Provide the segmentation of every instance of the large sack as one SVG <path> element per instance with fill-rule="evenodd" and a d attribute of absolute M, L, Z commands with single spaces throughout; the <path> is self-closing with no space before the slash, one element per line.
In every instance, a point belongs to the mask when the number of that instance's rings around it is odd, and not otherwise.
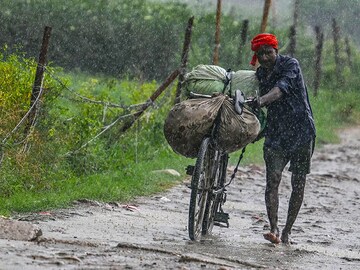
<path fill-rule="evenodd" d="M 197 156 L 201 143 L 205 135 L 211 134 L 212 127 L 218 114 L 221 113 L 220 121 L 217 139 L 218 147 L 223 150 L 229 153 L 238 150 L 255 139 L 260 131 L 260 124 L 255 115 L 244 108 L 242 115 L 238 115 L 234 109 L 234 105 L 223 95 L 208 99 L 189 99 L 175 105 L 170 112 L 165 122 L 164 129 L 165 137 L 172 148 L 175 152 L 189 158 L 193 158 Z"/>
<path fill-rule="evenodd" d="M 223 68 L 215 65 L 198 65 L 190 72 L 185 75 L 183 87 L 183 93 L 185 97 L 189 97 L 190 91 L 198 94 L 204 94 L 211 95 L 214 93 L 222 93 L 229 80 L 227 71 Z M 229 84 L 227 87 L 229 88 Z"/>
<path fill-rule="evenodd" d="M 169 144 L 175 152 L 186 157 L 192 158 L 196 157 L 200 147 L 200 145 L 205 135 L 210 134 L 212 126 L 214 122 L 219 110 L 225 99 L 225 96 L 221 95 L 210 99 L 204 98 L 186 100 L 179 103 L 174 106 L 169 113 L 164 125 L 164 134 Z"/>
<path fill-rule="evenodd" d="M 190 92 L 195 92 L 193 93 L 211 95 L 214 93 L 224 93 L 234 97 L 235 90 L 240 89 L 246 97 L 256 96 L 256 90 L 259 88 L 257 79 L 253 70 L 241 70 L 228 72 L 222 67 L 214 65 L 198 65 L 190 72 L 185 75 L 184 82 L 182 88 L 182 100 L 183 100 L 189 97 Z"/>
<path fill-rule="evenodd" d="M 260 123 L 257 117 L 252 113 L 244 107 L 241 116 L 235 111 L 234 106 L 229 100 L 225 100 L 220 110 L 221 115 L 220 118 L 220 122 L 217 139 L 218 148 L 229 153 L 236 151 L 242 148 L 248 144 L 255 140 L 260 131 Z"/>
<path fill-rule="evenodd" d="M 240 89 L 245 96 L 246 97 L 254 97 L 256 96 L 256 92 L 259 88 L 258 79 L 257 79 L 255 74 L 256 72 L 252 70 L 239 70 L 233 73 L 232 74 L 230 83 L 231 95 L 233 95 L 235 91 L 235 90 Z"/>

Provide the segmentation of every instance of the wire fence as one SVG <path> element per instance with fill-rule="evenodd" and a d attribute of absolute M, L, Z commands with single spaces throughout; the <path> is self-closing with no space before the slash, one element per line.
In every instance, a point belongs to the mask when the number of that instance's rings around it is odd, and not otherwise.
<path fill-rule="evenodd" d="M 52 71 L 46 67 L 37 63 L 38 67 L 40 65 L 48 76 L 49 76 L 60 86 L 61 94 L 64 90 L 71 95 L 62 94 L 61 96 L 72 102 L 80 102 L 102 106 L 103 120 L 104 123 L 106 113 L 110 107 L 111 108 L 122 110 L 120 111 L 112 122 L 103 126 L 99 132 L 76 149 L 77 150 L 69 151 L 61 156 L 65 157 L 77 153 L 89 145 L 121 121 L 127 120 L 134 123 L 142 113 L 148 109 L 150 114 L 152 110 L 157 109 L 163 106 L 171 97 L 171 92 L 169 91 L 158 100 L 154 100 L 158 97 L 152 98 L 148 98 L 144 103 L 125 105 L 111 102 L 104 100 L 96 100 L 77 93 L 77 91 L 71 88 L 60 78 Z M 15 126 L 15 127 L 4 136 L 0 143 L 0 167 L 4 158 L 6 148 L 12 148 L 16 145 L 24 144 L 24 150 L 28 139 L 33 129 L 29 129 L 22 141 L 9 143 L 8 141 L 26 125 L 30 114 L 40 108 L 41 111 L 41 98 L 44 93 L 43 85 L 41 84 L 38 95 L 31 106 L 26 112 L 19 122 Z M 175 74 L 167 84 L 160 92 L 164 91 L 177 76 L 179 72 L 174 72 Z M 30 125 L 35 126 L 36 116 Z M 24 72 L 32 72 L 27 70 Z"/>

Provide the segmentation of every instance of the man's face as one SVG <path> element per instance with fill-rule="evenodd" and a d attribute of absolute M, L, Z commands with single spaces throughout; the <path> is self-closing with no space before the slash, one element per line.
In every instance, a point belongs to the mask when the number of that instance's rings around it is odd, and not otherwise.
<path fill-rule="evenodd" d="M 267 69 L 271 69 L 274 67 L 276 59 L 277 54 L 277 50 L 275 49 L 271 46 L 267 45 L 263 45 L 256 51 L 256 55 L 261 66 Z"/>

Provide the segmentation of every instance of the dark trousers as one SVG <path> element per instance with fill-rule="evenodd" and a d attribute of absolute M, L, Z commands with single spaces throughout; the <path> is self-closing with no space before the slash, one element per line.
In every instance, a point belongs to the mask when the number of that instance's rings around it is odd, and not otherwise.
<path fill-rule="evenodd" d="M 282 242 L 288 242 L 288 236 L 291 232 L 291 229 L 296 219 L 302 204 L 306 180 L 306 176 L 310 171 L 311 158 L 314 150 L 314 141 L 311 141 L 299 148 L 296 152 L 290 153 L 281 149 L 274 149 L 264 146 L 264 158 L 266 165 L 266 183 L 265 200 L 267 212 L 270 224 L 270 231 L 275 234 L 279 235 L 278 222 L 278 208 L 279 204 L 278 191 L 279 185 L 281 181 L 283 171 L 286 165 L 290 162 L 290 167 L 289 169 L 292 173 L 291 181 L 292 191 L 290 199 L 286 224 L 282 232 Z"/>

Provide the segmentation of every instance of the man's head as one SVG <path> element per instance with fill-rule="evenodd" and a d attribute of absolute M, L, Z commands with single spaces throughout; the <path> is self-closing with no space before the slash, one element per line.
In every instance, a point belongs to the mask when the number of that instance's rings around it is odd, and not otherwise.
<path fill-rule="evenodd" d="M 254 50 L 254 55 L 251 62 L 249 63 L 254 66 L 255 66 L 257 60 L 259 61 L 260 65 L 268 69 L 273 67 L 274 66 L 278 50 L 278 42 L 275 35 L 264 33 L 260 34 L 259 34 L 252 39 L 251 44 L 251 48 L 253 52 Z"/>

